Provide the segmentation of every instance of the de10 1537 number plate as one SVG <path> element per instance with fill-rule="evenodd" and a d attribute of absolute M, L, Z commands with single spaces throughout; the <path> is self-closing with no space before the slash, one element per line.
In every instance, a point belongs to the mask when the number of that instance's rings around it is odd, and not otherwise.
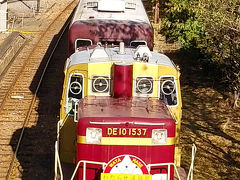
<path fill-rule="evenodd" d="M 147 129 L 145 128 L 107 128 L 107 136 L 142 136 L 140 137 L 146 136 Z"/>

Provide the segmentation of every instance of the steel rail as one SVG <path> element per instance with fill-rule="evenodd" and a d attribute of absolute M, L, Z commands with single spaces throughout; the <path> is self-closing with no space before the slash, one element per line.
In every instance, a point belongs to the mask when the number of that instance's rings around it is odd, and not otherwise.
<path fill-rule="evenodd" d="M 45 66 L 42 73 L 36 89 L 32 98 L 28 112 L 24 120 L 21 131 L 20 136 L 17 143 L 16 149 L 12 157 L 12 159 L 7 173 L 6 180 L 7 180 L 10 178 L 14 163 L 15 159 L 16 159 L 19 148 L 24 134 L 25 127 L 27 124 L 34 106 L 35 101 L 37 97 L 37 94 L 41 85 L 43 79 L 49 64 L 52 57 L 64 33 L 70 22 L 70 20 L 68 20 L 68 22 L 64 24 L 64 28 L 63 28 L 61 33 L 58 38 L 51 53 L 48 58 Z M 57 17 L 48 27 L 44 32 L 38 42 L 42 41 L 41 40 L 47 33 L 57 19 L 59 19 L 61 14 L 63 14 L 65 10 L 69 8 L 70 6 L 74 4 L 75 0 L 73 0 Z M 32 54 L 37 47 L 35 47 L 33 51 L 30 53 Z M 7 94 L 8 94 L 10 93 L 12 88 L 10 88 L 10 89 Z M 21 69 L 21 73 L 24 69 L 24 65 L 23 68 Z M 16 80 L 15 82 L 16 82 L 19 76 L 17 76 Z M 11 86 L 13 87 L 15 83 Z M 7 95 L 4 97 L 6 98 Z M 31 57 L 31 55 L 28 56 Z M 19 74 L 21 74 L 20 72 Z"/>
<path fill-rule="evenodd" d="M 2 102 L 0 102 L 0 108 L 1 110 L 3 106 L 7 96 L 10 92 L 12 88 L 15 84 L 15 83 L 17 80 L 19 76 L 22 72 L 23 71 L 25 66 L 27 63 L 27 61 L 25 61 L 22 67 L 15 77 L 14 77 L 13 81 L 5 94 L 5 95 L 2 100 Z M 9 64 L 5 69 L 3 73 L 0 76 L 0 80 L 2 79 L 4 75 L 11 65 L 16 58 L 20 53 L 20 52 L 24 47 L 25 46 L 29 43 L 29 40 L 26 40 L 23 46 L 18 50 Z M 34 50 L 36 49 L 34 48 L 31 52 L 27 59 L 29 59 L 29 58 Z"/>
<path fill-rule="evenodd" d="M 12 59 L 6 67 L 6 69 L 5 67 L 1 75 L 0 76 L 0 80 L 1 80 L 3 76 L 4 76 L 6 72 L 9 68 L 18 55 L 20 54 L 22 49 L 29 43 L 29 41 L 27 38 L 23 44 L 19 49 L 14 55 Z"/>

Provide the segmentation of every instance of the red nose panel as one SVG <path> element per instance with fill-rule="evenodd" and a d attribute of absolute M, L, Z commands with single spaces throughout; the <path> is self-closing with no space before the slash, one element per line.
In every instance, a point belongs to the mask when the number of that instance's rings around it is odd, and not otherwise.
<path fill-rule="evenodd" d="M 114 80 L 113 93 L 115 98 L 121 98 L 119 97 L 128 98 L 132 96 L 132 64 L 116 63 L 114 65 Z"/>

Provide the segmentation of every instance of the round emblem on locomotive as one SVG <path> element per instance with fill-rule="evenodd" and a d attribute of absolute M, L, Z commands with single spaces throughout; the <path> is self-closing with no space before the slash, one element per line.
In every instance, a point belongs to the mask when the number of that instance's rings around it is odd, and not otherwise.
<path fill-rule="evenodd" d="M 109 161 L 107 165 L 104 170 L 104 173 L 117 174 L 149 174 L 148 170 L 145 163 L 139 158 L 135 156 L 131 155 L 121 155 L 119 156 L 118 156 Z"/>

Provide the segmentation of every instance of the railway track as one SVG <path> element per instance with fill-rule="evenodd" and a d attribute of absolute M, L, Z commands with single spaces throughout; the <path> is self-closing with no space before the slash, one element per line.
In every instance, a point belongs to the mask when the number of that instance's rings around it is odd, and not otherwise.
<path fill-rule="evenodd" d="M 53 158 L 56 121 L 58 112 L 58 104 L 60 100 L 61 92 L 61 76 L 63 76 L 63 66 L 67 49 L 63 50 L 66 46 L 64 42 L 60 41 L 62 35 L 67 24 L 65 23 L 73 10 L 77 2 L 73 0 L 57 17 L 43 33 L 39 37 L 29 42 L 29 46 L 34 48 L 25 49 L 18 59 L 18 63 L 13 63 L 9 70 L 0 82 L 1 87 L 0 94 L 0 179 L 52 179 L 51 174 L 51 167 L 53 170 L 53 162 L 51 165 L 51 158 Z M 55 55 L 54 53 L 57 43 L 62 43 L 62 48 Z M 62 27 L 61 34 L 59 32 Z M 48 76 L 48 79 L 43 79 Z"/>

